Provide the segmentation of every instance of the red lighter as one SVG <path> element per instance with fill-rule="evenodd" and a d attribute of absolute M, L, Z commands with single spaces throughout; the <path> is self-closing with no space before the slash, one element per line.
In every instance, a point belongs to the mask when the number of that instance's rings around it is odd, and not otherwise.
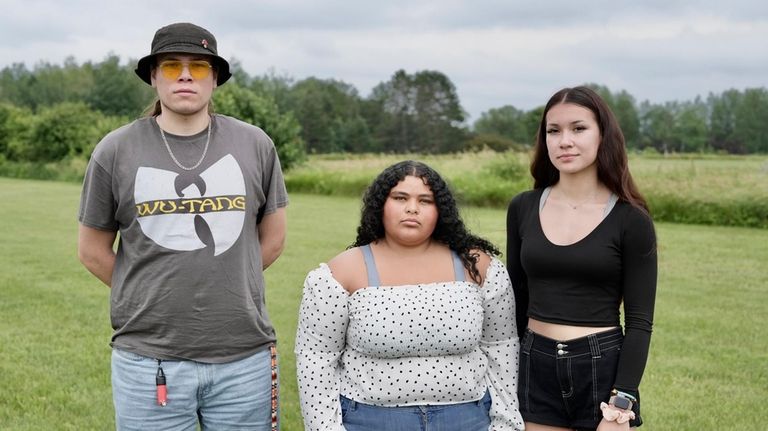
<path fill-rule="evenodd" d="M 158 405 L 162 406 L 166 406 L 167 402 L 167 394 L 166 379 L 163 370 L 161 366 L 161 360 L 158 359 L 158 368 L 156 376 L 157 396 L 157 401 Z"/>

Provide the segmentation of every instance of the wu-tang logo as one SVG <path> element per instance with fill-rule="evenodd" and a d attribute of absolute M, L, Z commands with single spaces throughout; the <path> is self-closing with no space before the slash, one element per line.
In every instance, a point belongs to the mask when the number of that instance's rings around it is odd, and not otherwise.
<path fill-rule="evenodd" d="M 241 169 L 232 155 L 227 155 L 200 174 L 180 173 L 141 166 L 137 171 L 134 192 L 138 221 L 144 234 L 159 245 L 174 250 L 187 251 L 213 247 L 214 255 L 219 255 L 229 249 L 238 239 L 243 227 L 245 215 L 245 183 Z"/>

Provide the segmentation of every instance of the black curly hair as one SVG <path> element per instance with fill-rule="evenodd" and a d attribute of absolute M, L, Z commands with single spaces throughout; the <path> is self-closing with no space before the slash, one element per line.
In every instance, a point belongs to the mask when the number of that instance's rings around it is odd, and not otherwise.
<path fill-rule="evenodd" d="M 474 235 L 469 232 L 460 216 L 455 199 L 447 184 L 437 172 L 427 165 L 418 161 L 406 160 L 390 166 L 380 173 L 365 192 L 361 214 L 361 221 L 357 231 L 357 239 L 348 248 L 359 247 L 373 242 L 384 237 L 383 210 L 391 189 L 407 176 L 414 176 L 422 179 L 432 192 L 438 212 L 438 219 L 431 238 L 444 244 L 457 253 L 472 279 L 480 285 L 482 277 L 477 268 L 478 256 L 473 250 L 481 250 L 492 256 L 497 256 L 501 253 L 490 241 Z"/>

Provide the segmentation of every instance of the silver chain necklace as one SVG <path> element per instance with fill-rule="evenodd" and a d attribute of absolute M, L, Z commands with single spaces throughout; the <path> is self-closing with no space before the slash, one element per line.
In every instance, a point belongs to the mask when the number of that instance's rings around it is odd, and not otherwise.
<path fill-rule="evenodd" d="M 573 204 L 567 200 L 563 198 L 563 200 L 571 209 L 575 210 L 584 205 L 594 200 L 596 196 L 596 194 L 585 200 L 580 202 L 576 204 Z"/>
<path fill-rule="evenodd" d="M 189 167 L 182 165 L 173 153 L 167 140 L 162 127 L 157 123 L 161 136 L 161 137 L 170 156 L 176 165 L 180 168 L 184 170 L 189 171 L 193 170 L 199 167 L 203 161 L 207 153 L 209 147 L 211 135 L 211 125 L 213 119 L 209 118 L 209 123 L 207 129 L 207 139 L 205 145 L 204 150 L 199 160 L 193 166 Z"/>
<path fill-rule="evenodd" d="M 594 191 L 586 200 L 583 200 L 574 204 L 570 200 L 566 199 L 566 195 L 559 190 L 559 195 L 560 195 L 559 199 L 561 200 L 569 207 L 573 210 L 576 210 L 586 204 L 594 201 L 597 196 L 598 191 Z"/>

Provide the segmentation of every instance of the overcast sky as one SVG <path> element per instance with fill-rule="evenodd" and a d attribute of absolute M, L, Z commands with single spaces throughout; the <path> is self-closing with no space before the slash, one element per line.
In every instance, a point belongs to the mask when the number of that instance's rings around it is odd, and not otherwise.
<path fill-rule="evenodd" d="M 341 80 L 355 86 L 364 98 L 376 84 L 388 80 L 398 68 L 411 73 L 426 69 L 441 71 L 451 79 L 472 122 L 488 109 L 510 105 L 526 110 L 541 105 L 558 89 L 587 82 L 603 83 L 613 91 L 626 90 L 638 100 L 659 103 L 672 100 L 687 100 L 732 88 L 768 87 L 768 0 L 588 0 L 581 2 L 565 0 L 529 1 L 497 0 L 436 1 L 400 0 L 316 1 L 306 0 L 234 0 L 184 1 L 0 0 L 0 68 L 19 62 L 31 67 L 42 60 L 58 64 L 71 55 L 78 63 L 103 60 L 111 51 L 126 61 L 148 54 L 155 29 L 172 22 L 189 21 L 210 29 L 218 40 L 220 56 L 237 59 L 251 76 L 272 72 L 299 80 L 311 76 Z"/>

